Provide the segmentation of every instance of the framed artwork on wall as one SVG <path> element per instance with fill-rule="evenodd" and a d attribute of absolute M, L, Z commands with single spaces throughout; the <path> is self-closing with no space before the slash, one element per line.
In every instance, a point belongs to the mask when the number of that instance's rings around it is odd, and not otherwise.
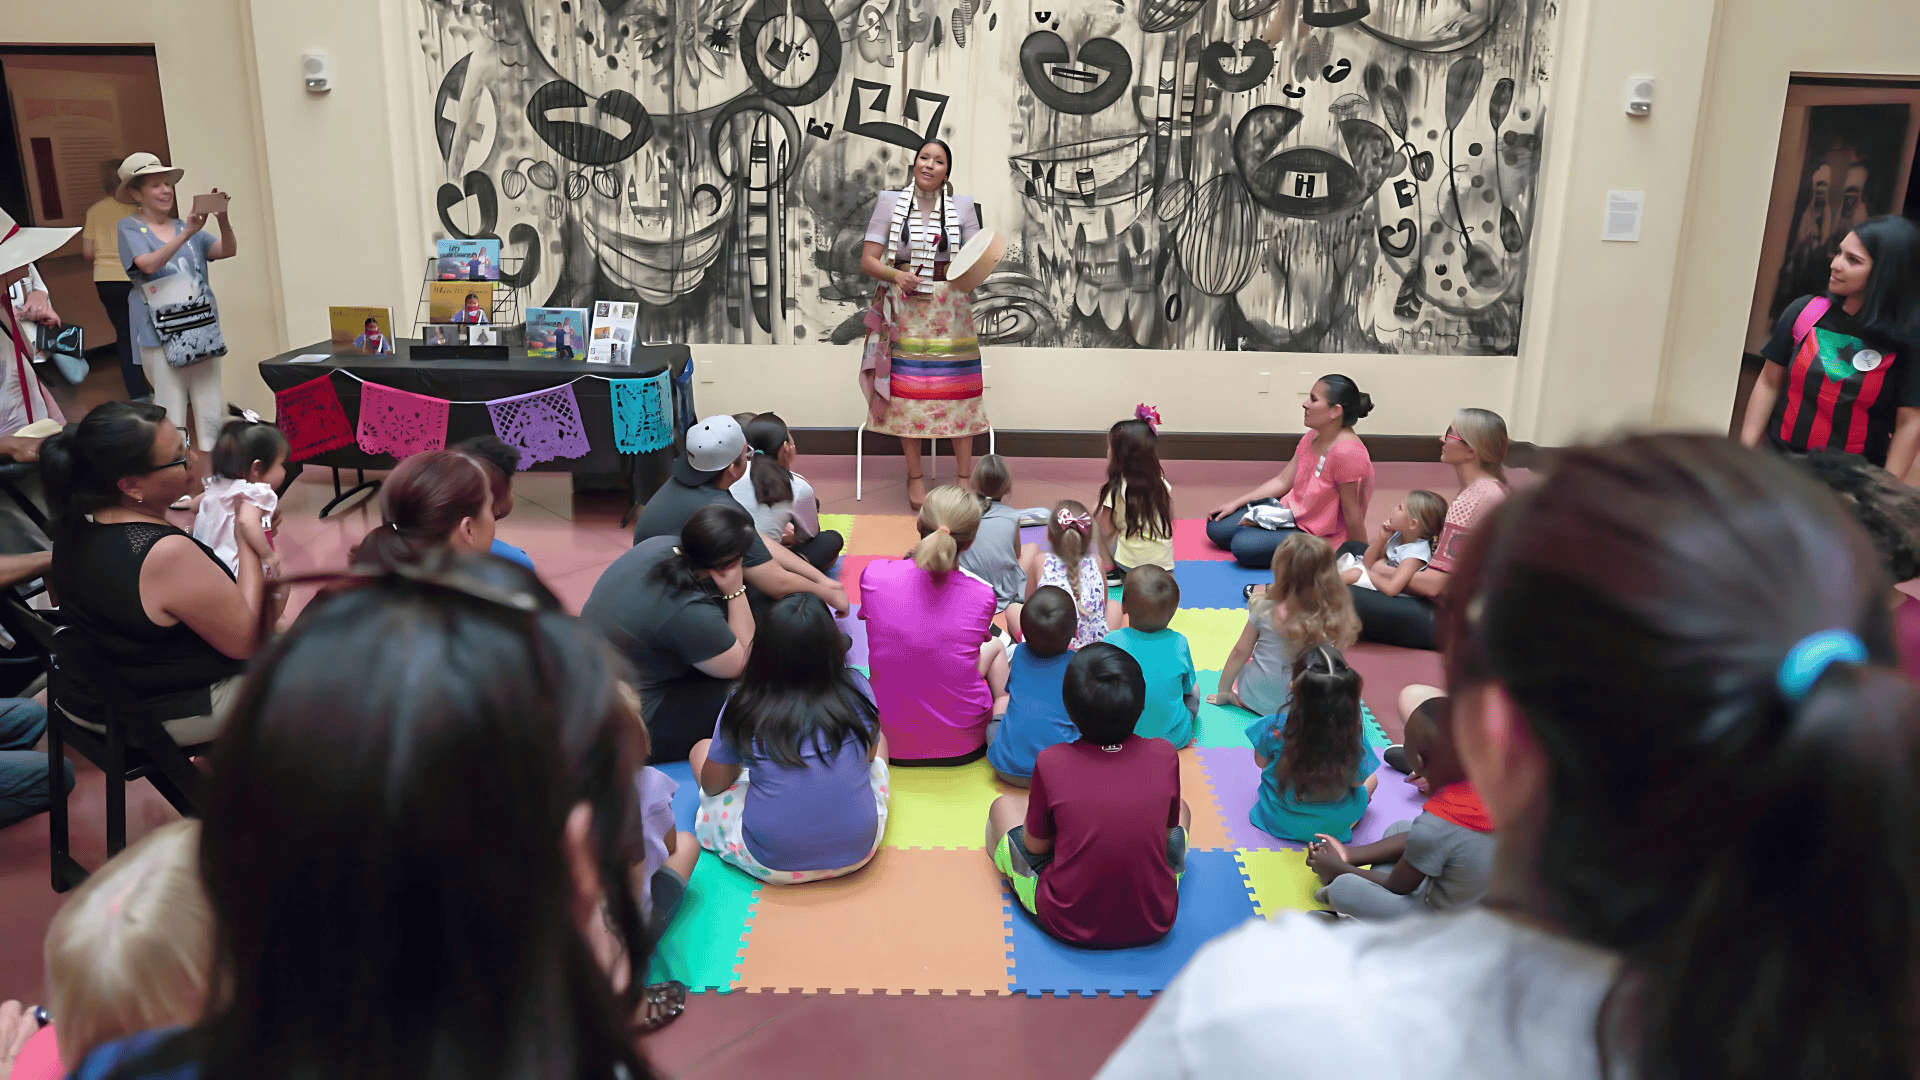
<path fill-rule="evenodd" d="M 1829 264 L 1839 243 L 1855 225 L 1879 215 L 1902 212 L 1910 182 L 1920 127 L 1920 79 L 1883 79 L 1847 76 L 1795 75 L 1790 82 L 1745 348 L 1750 357 L 1758 354 L 1780 314 L 1795 298 L 1825 291 Z"/>

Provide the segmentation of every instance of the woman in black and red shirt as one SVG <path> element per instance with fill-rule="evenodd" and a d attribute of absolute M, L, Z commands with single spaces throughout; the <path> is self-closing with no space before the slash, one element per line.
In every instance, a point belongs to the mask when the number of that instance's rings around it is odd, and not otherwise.
<path fill-rule="evenodd" d="M 1799 298 L 1785 310 L 1761 353 L 1767 361 L 1748 401 L 1740 440 L 1750 447 L 1766 443 L 1793 454 L 1824 450 L 1861 454 L 1904 480 L 1920 450 L 1920 228 L 1903 218 L 1888 216 L 1866 221 L 1844 237 L 1832 262 L 1827 294 Z"/>

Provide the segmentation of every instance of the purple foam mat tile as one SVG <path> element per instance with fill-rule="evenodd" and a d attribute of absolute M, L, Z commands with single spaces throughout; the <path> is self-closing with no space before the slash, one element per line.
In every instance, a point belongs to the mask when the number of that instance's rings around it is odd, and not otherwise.
<path fill-rule="evenodd" d="M 836 616 L 836 623 L 849 639 L 849 645 L 846 662 L 850 666 L 865 668 L 869 663 L 867 628 L 866 622 L 858 617 L 860 609 L 860 604 L 852 604 L 848 614 L 843 617 Z"/>
<path fill-rule="evenodd" d="M 1304 845 L 1279 839 L 1252 825 L 1249 816 L 1258 794 L 1262 771 L 1255 763 L 1251 750 L 1243 747 L 1195 747 L 1210 784 L 1229 840 L 1234 848 L 1246 850 L 1304 850 Z M 1413 819 L 1421 812 L 1424 799 L 1403 774 L 1383 765 L 1378 772 L 1379 781 L 1366 812 L 1354 828 L 1353 843 L 1358 844 L 1377 842 L 1392 824 Z"/>
<path fill-rule="evenodd" d="M 1251 749 L 1244 747 L 1196 747 L 1196 751 L 1206 772 L 1231 846 L 1237 849 L 1252 850 L 1304 849 L 1301 845 L 1287 843 L 1255 827 L 1248 817 L 1256 800 L 1262 772 L 1255 763 Z"/>
<path fill-rule="evenodd" d="M 1368 809 L 1355 827 L 1353 840 L 1356 845 L 1376 842 L 1382 838 L 1387 828 L 1397 822 L 1411 820 L 1421 814 L 1425 799 L 1403 774 L 1383 764 L 1376 773 L 1378 784 L 1369 801 Z"/>

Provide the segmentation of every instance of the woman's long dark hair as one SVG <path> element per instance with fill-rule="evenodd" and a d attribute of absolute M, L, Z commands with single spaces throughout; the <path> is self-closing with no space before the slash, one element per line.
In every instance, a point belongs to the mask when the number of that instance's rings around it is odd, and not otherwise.
<path fill-rule="evenodd" d="M 1920 332 L 1920 226 L 1902 216 L 1888 215 L 1868 220 L 1851 230 L 1873 260 L 1862 295 L 1862 305 L 1856 319 L 1862 327 L 1877 334 L 1906 336 Z"/>
<path fill-rule="evenodd" d="M 380 494 L 383 523 L 368 533 L 350 556 L 355 566 L 387 569 L 419 560 L 426 551 L 443 544 L 464 519 L 480 516 L 490 505 L 493 485 L 486 466 L 474 457 L 450 451 L 420 453 L 403 460 L 382 484 Z"/>
<path fill-rule="evenodd" d="M 1625 958 L 1601 1028 L 1603 1052 L 1627 1057 L 1640 1080 L 1912 1076 L 1916 1064 L 1915 1016 L 1920 997 L 1920 695 L 1898 670 L 1884 574 L 1873 546 L 1835 501 L 1786 460 L 1713 436 L 1658 435 L 1563 451 L 1545 482 L 1513 496 L 1480 525 L 1452 584 L 1444 629 L 1450 687 L 1499 683 L 1546 755 L 1548 770 L 1536 866 L 1544 913 L 1577 937 Z M 1783 659 L 1809 635 L 1838 628 L 1857 634 L 1871 659 L 1831 664 L 1798 700 L 1779 688 Z"/>
<path fill-rule="evenodd" d="M 678 551 L 655 566 L 650 575 L 650 581 L 676 592 L 698 592 L 706 588 L 697 571 L 717 569 L 744 558 L 751 549 L 754 536 L 754 519 L 736 504 L 718 503 L 706 505 L 694 512 L 682 526 L 679 536 Z"/>
<path fill-rule="evenodd" d="M 290 632 L 254 663 L 218 747 L 200 861 L 218 924 L 210 1005 L 194 1036 L 207 1077 L 499 1078 L 648 1076 L 628 1023 L 641 979 L 618 1006 L 577 924 L 575 883 L 563 839 L 569 811 L 583 801 L 592 809 L 594 856 L 615 931 L 642 972 L 648 952 L 619 834 L 633 809 L 638 736 L 617 699 L 613 660 L 602 640 L 565 613 L 531 573 L 481 555 L 441 550 L 426 557 L 427 581 L 394 574 L 314 599 Z M 431 582 L 452 578 L 508 593 L 532 611 L 509 607 Z"/>
<path fill-rule="evenodd" d="M 123 495 L 117 484 L 122 479 L 152 472 L 152 455 L 157 425 L 168 416 L 163 408 L 152 404 L 112 401 L 97 406 L 77 424 L 70 424 L 41 443 L 39 457 L 43 488 L 52 516 L 52 531 L 55 542 L 73 536 L 89 514 L 119 503 Z"/>
<path fill-rule="evenodd" d="M 1296 658 L 1293 670 L 1292 699 L 1281 733 L 1283 745 L 1278 761 L 1277 775 L 1300 798 L 1318 797 L 1334 788 L 1350 785 L 1359 763 L 1362 734 L 1361 697 L 1362 679 L 1336 647 L 1321 645 L 1304 650 Z"/>
<path fill-rule="evenodd" d="M 875 744 L 879 729 L 878 710 L 862 690 L 861 677 L 846 665 L 846 640 L 825 604 L 812 594 L 794 593 L 772 605 L 757 634 L 739 686 L 728 701 L 720 721 L 720 734 L 730 749 L 744 759 L 760 756 L 789 767 L 804 767 L 803 754 L 810 745 L 824 758 L 853 740 L 864 754 Z"/>
<path fill-rule="evenodd" d="M 747 445 L 757 452 L 751 461 L 749 473 L 756 501 L 761 505 L 769 507 L 793 500 L 792 473 L 779 459 L 780 450 L 791 438 L 789 428 L 778 415 L 770 412 L 756 415 L 744 428 Z"/>
<path fill-rule="evenodd" d="M 1109 433 L 1109 457 L 1106 481 L 1099 494 L 1103 506 L 1124 485 L 1126 494 L 1122 506 L 1117 507 L 1116 522 L 1123 536 L 1172 537 L 1172 500 L 1157 453 L 1157 436 L 1148 421 L 1129 418 L 1113 425 Z"/>

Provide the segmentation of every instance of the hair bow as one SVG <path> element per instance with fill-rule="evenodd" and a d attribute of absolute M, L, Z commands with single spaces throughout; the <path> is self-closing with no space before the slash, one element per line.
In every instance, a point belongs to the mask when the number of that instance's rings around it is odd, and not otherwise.
<path fill-rule="evenodd" d="M 258 413 L 250 409 L 248 410 L 242 410 L 242 417 L 246 422 L 256 424 L 261 423 L 261 419 Z"/>
<path fill-rule="evenodd" d="M 1157 431 L 1162 422 L 1160 415 L 1156 408 L 1143 403 L 1136 406 L 1135 418 L 1147 422 L 1151 430 Z"/>
<path fill-rule="evenodd" d="M 1091 527 L 1091 514 L 1076 514 L 1064 508 L 1055 513 L 1055 522 L 1063 529 L 1072 529 L 1089 535 Z"/>

